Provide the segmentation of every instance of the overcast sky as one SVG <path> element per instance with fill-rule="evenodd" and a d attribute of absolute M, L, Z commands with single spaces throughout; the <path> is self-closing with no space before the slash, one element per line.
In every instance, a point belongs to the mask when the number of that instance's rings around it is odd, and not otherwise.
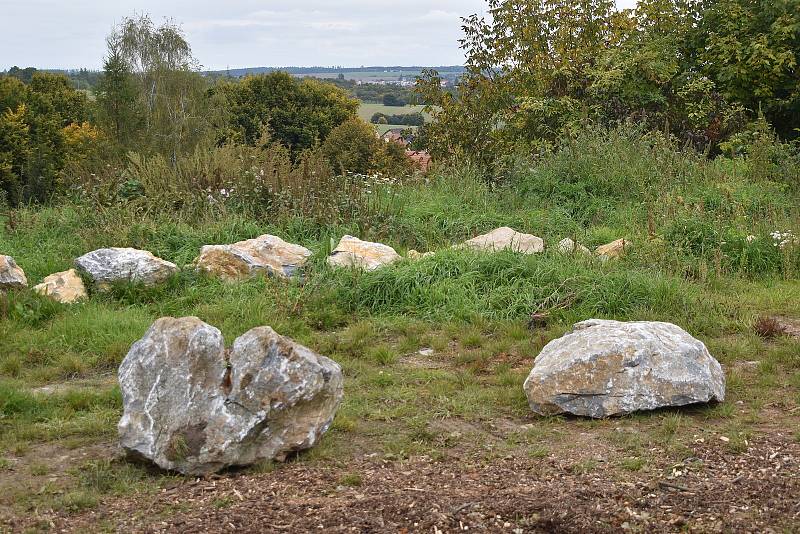
<path fill-rule="evenodd" d="M 42 68 L 100 68 L 105 48 L 104 39 L 116 22 L 135 13 L 149 13 L 155 22 L 169 16 L 183 27 L 197 59 L 207 69 L 267 66 L 452 65 L 464 63 L 457 41 L 460 36 L 460 17 L 484 12 L 485 0 L 404 0 L 400 2 L 385 0 L 144 0 L 131 1 L 87 0 L 0 0 L 0 71 L 15 65 Z M 637 0 L 617 0 L 620 7 L 632 7 Z"/>

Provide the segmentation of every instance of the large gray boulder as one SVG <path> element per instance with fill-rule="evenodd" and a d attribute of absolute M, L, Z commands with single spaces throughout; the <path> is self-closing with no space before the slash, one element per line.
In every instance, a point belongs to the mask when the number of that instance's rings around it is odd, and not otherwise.
<path fill-rule="evenodd" d="M 305 264 L 312 254 L 310 250 L 302 246 L 287 242 L 277 236 L 265 234 L 256 238 L 225 245 L 207 245 L 202 247 L 200 255 L 195 261 L 196 268 L 227 281 L 234 281 L 246 279 L 262 273 L 285 278 L 291 277 Z"/>
<path fill-rule="evenodd" d="M 75 260 L 75 265 L 78 270 L 88 275 L 99 289 L 108 289 L 114 282 L 131 282 L 151 286 L 161 283 L 178 271 L 177 265 L 154 256 L 151 252 L 132 248 L 119 248 L 114 247 L 95 250 L 80 257 Z"/>
<path fill-rule="evenodd" d="M 535 360 L 533 369 L 523 385 L 532 411 L 542 415 L 551 415 L 563 413 L 599 418 L 664 407 L 725 400 L 725 377 L 720 365 L 710 354 L 704 344 L 676 325 L 660 322 L 626 322 L 592 319 L 575 324 L 571 332 L 547 344 Z"/>
<path fill-rule="evenodd" d="M 118 370 L 124 411 L 118 426 L 121 445 L 131 456 L 150 460 L 162 468 L 192 475 L 208 474 L 230 466 L 247 465 L 263 459 L 284 459 L 288 453 L 312 447 L 330 426 L 343 396 L 343 380 L 341 368 L 337 363 L 277 334 L 269 327 L 254 328 L 235 340 L 232 348 L 226 351 L 221 332 L 195 317 L 158 319 L 132 347 Z"/>
<path fill-rule="evenodd" d="M 28 283 L 24 271 L 19 267 L 11 256 L 0 255 L 0 290 L 17 289 L 21 289 L 27 287 Z"/>

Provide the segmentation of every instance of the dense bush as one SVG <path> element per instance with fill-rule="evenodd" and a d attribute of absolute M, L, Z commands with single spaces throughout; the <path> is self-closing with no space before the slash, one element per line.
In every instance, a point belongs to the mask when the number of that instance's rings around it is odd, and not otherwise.
<path fill-rule="evenodd" d="M 370 122 L 374 124 L 387 124 L 398 125 L 421 126 L 425 123 L 425 119 L 423 113 L 394 114 L 388 115 L 378 112 L 377 112 L 371 117 Z"/>
<path fill-rule="evenodd" d="M 30 84 L 24 84 L 15 77 L 8 76 L 0 77 L 0 195 L 13 206 L 28 201 L 45 201 L 56 191 L 62 169 L 71 160 L 86 158 L 92 150 L 96 149 L 101 134 L 86 122 L 88 115 L 88 104 L 86 95 L 73 89 L 67 79 L 62 76 L 38 72 L 33 74 Z"/>
<path fill-rule="evenodd" d="M 792 0 L 769 1 L 729 0 L 714 2 L 640 0 L 635 10 L 617 11 L 612 0 L 539 0 L 521 1 L 489 0 L 486 17 L 475 15 L 465 19 L 462 46 L 467 57 L 467 73 L 462 79 L 457 96 L 441 90 L 437 72 L 428 72 L 419 92 L 426 103 L 438 105 L 430 137 L 432 150 L 442 156 L 458 152 L 472 155 L 489 166 L 499 157 L 517 149 L 538 151 L 560 145 L 589 122 L 609 125 L 632 119 L 652 130 L 666 131 L 697 148 L 715 154 L 738 133 L 746 130 L 761 113 L 783 139 L 795 138 L 800 106 L 796 69 L 800 59 L 800 12 Z"/>
<path fill-rule="evenodd" d="M 268 74 L 247 77 L 237 82 L 222 81 L 213 91 L 224 96 L 229 107 L 231 131 L 223 136 L 225 140 L 253 145 L 258 141 L 264 128 L 268 128 L 272 138 L 287 147 L 295 159 L 305 150 L 324 140 L 333 129 L 348 120 L 355 118 L 358 105 L 346 92 L 332 85 L 312 79 L 299 80 L 284 72 L 276 72 Z"/>

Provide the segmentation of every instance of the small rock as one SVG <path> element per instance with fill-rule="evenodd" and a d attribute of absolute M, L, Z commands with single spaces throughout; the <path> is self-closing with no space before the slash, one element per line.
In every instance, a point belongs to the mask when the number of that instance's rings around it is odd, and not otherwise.
<path fill-rule="evenodd" d="M 597 418 L 665 407 L 725 400 L 725 378 L 721 366 L 709 353 L 704 344 L 674 324 L 658 322 L 624 322 L 593 319 L 577 323 L 571 332 L 547 344 L 536 358 L 533 369 L 523 385 L 532 411 L 542 415 L 566 413 Z"/>
<path fill-rule="evenodd" d="M 58 302 L 66 304 L 71 304 L 88 297 L 86 289 L 82 280 L 75 269 L 69 269 L 69 270 L 52 274 L 46 277 L 43 282 L 35 286 L 33 290 L 42 295 L 47 296 Z"/>
<path fill-rule="evenodd" d="M 266 234 L 256 238 L 225 245 L 207 245 L 202 247 L 200 255 L 195 261 L 196 269 L 218 276 L 226 281 L 235 281 L 249 278 L 260 273 L 288 278 L 294 275 L 307 261 L 313 253 L 305 247 L 287 242 L 276 236 Z"/>
<path fill-rule="evenodd" d="M 422 356 L 427 357 L 431 356 L 434 354 L 434 350 L 431 348 L 423 348 L 418 351 L 418 354 Z"/>
<path fill-rule="evenodd" d="M 617 258 L 623 255 L 626 249 L 630 246 L 630 242 L 624 239 L 619 239 L 610 243 L 597 247 L 595 251 L 595 255 L 605 260 Z"/>
<path fill-rule="evenodd" d="M 529 234 L 520 233 L 513 229 L 508 227 L 500 227 L 486 234 L 478 236 L 469 240 L 457 247 L 465 247 L 480 251 L 493 252 L 507 249 L 515 252 L 527 254 L 541 253 L 544 249 L 544 241 L 539 237 Z"/>
<path fill-rule="evenodd" d="M 162 468 L 192 475 L 206 475 L 234 465 L 247 465 L 266 459 L 284 460 L 287 454 L 312 447 L 330 426 L 343 396 L 342 369 L 337 363 L 277 334 L 269 327 L 254 328 L 235 340 L 231 349 L 225 349 L 221 332 L 195 317 L 175 318 L 165 317 L 155 321 L 143 338 L 133 345 L 119 368 L 124 413 L 118 425 L 121 446 L 133 457 L 150 460 Z"/>
<path fill-rule="evenodd" d="M 11 256 L 0 255 L 0 290 L 19 289 L 26 288 L 28 285 L 24 271 L 19 267 Z"/>
<path fill-rule="evenodd" d="M 569 238 L 565 238 L 558 243 L 557 249 L 559 253 L 566 254 L 578 254 L 591 255 L 591 251 L 586 247 L 573 241 L 573 240 Z"/>
<path fill-rule="evenodd" d="M 118 248 L 114 247 L 95 250 L 80 257 L 75 260 L 75 267 L 89 276 L 99 289 L 108 289 L 112 283 L 126 281 L 151 286 L 163 282 L 179 270 L 176 265 L 155 256 L 151 252 L 130 248 Z"/>
<path fill-rule="evenodd" d="M 434 251 L 430 251 L 423 253 L 421 253 L 413 249 L 407 252 L 406 257 L 410 260 L 417 260 L 425 258 L 434 255 Z"/>
<path fill-rule="evenodd" d="M 335 267 L 353 267 L 371 271 L 403 259 L 393 248 L 384 244 L 364 241 L 346 234 L 340 241 L 338 245 L 327 259 L 328 264 Z"/>

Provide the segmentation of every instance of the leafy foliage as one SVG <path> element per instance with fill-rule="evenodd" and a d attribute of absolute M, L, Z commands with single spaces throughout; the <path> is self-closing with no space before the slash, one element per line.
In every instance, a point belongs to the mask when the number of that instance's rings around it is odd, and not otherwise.
<path fill-rule="evenodd" d="M 741 130 L 762 111 L 782 136 L 794 135 L 790 128 L 797 124 L 798 102 L 797 90 L 798 13 L 794 2 L 751 2 L 744 0 L 701 2 L 690 0 L 641 0 L 635 10 L 616 11 L 611 0 L 488 0 L 488 17 L 474 15 L 463 20 L 465 36 L 461 42 L 467 56 L 467 71 L 456 96 L 441 91 L 437 74 L 428 71 L 418 89 L 425 101 L 442 109 L 430 108 L 439 121 L 430 128 L 431 148 L 440 155 L 477 154 L 485 165 L 519 148 L 536 153 L 554 148 L 590 121 L 608 125 L 630 120 L 656 130 L 665 130 L 700 149 L 719 150 L 719 146 Z"/>
<path fill-rule="evenodd" d="M 283 71 L 248 77 L 239 82 L 223 82 L 214 90 L 226 97 L 231 113 L 231 131 L 224 135 L 225 140 L 254 145 L 260 138 L 264 128 L 268 129 L 272 138 L 289 149 L 294 159 L 298 158 L 301 152 L 324 140 L 333 129 L 348 120 L 355 118 L 358 103 L 349 97 L 346 92 L 332 85 L 310 79 L 298 80 Z"/>

